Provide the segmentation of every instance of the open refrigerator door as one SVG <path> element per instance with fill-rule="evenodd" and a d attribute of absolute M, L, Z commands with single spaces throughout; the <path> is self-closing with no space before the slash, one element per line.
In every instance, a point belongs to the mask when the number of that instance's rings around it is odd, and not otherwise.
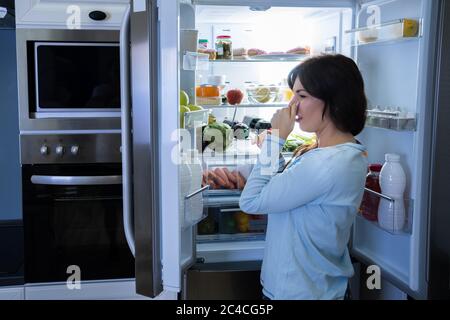
<path fill-rule="evenodd" d="M 429 145 L 431 120 L 427 113 L 427 102 L 432 100 L 429 95 L 432 90 L 432 62 L 433 36 L 432 21 L 435 21 L 436 9 L 431 1 L 415 0 L 409 1 L 398 0 L 394 1 L 364 1 L 355 12 L 356 24 L 354 28 L 346 31 L 348 43 L 353 49 L 357 63 L 363 75 L 369 107 L 366 128 L 357 138 L 367 147 L 369 163 L 383 165 L 386 154 L 400 154 L 400 162 L 406 173 L 406 189 L 402 199 L 393 199 L 367 190 L 365 196 L 376 199 L 375 219 L 366 219 L 364 209 L 358 215 L 354 225 L 351 254 L 368 265 L 373 265 L 381 270 L 381 277 L 388 280 L 406 293 L 417 298 L 425 298 L 427 289 L 426 270 L 427 253 L 426 246 L 428 212 L 427 207 L 427 175 L 429 164 Z"/>

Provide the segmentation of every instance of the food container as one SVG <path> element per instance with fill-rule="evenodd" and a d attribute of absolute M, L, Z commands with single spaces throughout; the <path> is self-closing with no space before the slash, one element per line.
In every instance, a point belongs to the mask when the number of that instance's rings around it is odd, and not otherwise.
<path fill-rule="evenodd" d="M 278 95 L 279 91 L 279 87 L 277 86 L 272 85 L 268 86 L 264 85 L 250 85 L 246 87 L 246 91 L 248 99 L 250 103 L 261 104 L 271 103 L 274 102 Z"/>
<path fill-rule="evenodd" d="M 246 172 L 242 172 L 238 168 L 231 166 L 214 166 L 210 165 L 208 168 L 203 171 L 202 185 L 210 185 L 210 190 L 241 190 L 245 187 L 246 181 Z"/>
<path fill-rule="evenodd" d="M 420 36 L 420 20 L 410 19 L 399 19 L 390 21 L 384 23 L 360 28 L 347 31 L 346 33 L 357 33 L 358 44 L 364 44 L 374 42 L 388 41 L 392 40 L 396 40 L 404 38 L 412 38 Z"/>
<path fill-rule="evenodd" d="M 224 75 L 210 75 L 208 78 L 208 84 L 212 85 L 217 86 L 222 90 L 225 88 L 226 84 L 225 79 L 226 81 L 226 76 Z"/>
<path fill-rule="evenodd" d="M 207 216 L 204 220 L 199 223 L 197 230 L 199 237 L 196 239 L 200 241 L 211 241 L 238 240 L 240 235 L 244 236 L 246 240 L 250 237 L 255 240 L 259 239 L 263 240 L 267 227 L 267 215 L 250 215 L 240 210 L 237 205 L 236 206 L 221 208 L 206 208 Z"/>
<path fill-rule="evenodd" d="M 220 105 L 221 103 L 220 87 L 215 85 L 202 85 L 196 87 L 196 103 L 199 105 Z"/>
<path fill-rule="evenodd" d="M 208 40 L 206 39 L 199 39 L 198 49 L 208 49 Z"/>
<path fill-rule="evenodd" d="M 219 59 L 232 59 L 233 57 L 233 53 L 231 36 L 225 35 L 218 35 L 216 39 L 215 48 L 217 52 L 217 54 L 216 58 Z"/>

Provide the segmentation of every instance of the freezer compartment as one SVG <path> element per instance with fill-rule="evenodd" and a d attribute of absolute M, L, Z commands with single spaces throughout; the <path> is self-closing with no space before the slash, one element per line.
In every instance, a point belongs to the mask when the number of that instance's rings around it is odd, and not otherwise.
<path fill-rule="evenodd" d="M 267 215 L 249 215 L 242 211 L 237 207 L 217 207 L 205 208 L 206 218 L 199 223 L 197 229 L 197 243 L 233 241 L 251 241 L 264 240 L 267 224 Z"/>

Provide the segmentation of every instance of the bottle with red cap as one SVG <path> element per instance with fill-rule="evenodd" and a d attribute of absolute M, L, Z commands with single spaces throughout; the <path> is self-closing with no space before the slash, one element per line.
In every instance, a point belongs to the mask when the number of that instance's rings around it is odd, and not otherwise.
<path fill-rule="evenodd" d="M 365 190 L 363 197 L 361 205 L 361 212 L 363 216 L 367 219 L 371 221 L 378 221 L 378 210 L 380 199 L 379 197 L 370 193 Z M 369 164 L 369 171 L 366 177 L 365 187 L 374 191 L 381 193 L 381 189 L 379 179 L 380 172 L 382 168 L 382 164 Z"/>

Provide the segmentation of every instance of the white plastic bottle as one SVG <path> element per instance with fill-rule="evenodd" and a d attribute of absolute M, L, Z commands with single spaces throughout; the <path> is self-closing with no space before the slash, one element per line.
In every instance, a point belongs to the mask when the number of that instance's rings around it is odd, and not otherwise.
<path fill-rule="evenodd" d="M 400 155 L 396 154 L 385 154 L 385 162 L 380 173 L 379 180 L 382 194 L 394 199 L 394 202 L 381 198 L 378 211 L 378 221 L 380 226 L 385 229 L 393 232 L 397 232 L 402 230 L 405 224 L 405 217 L 404 194 L 406 186 L 406 175 L 400 163 Z"/>

